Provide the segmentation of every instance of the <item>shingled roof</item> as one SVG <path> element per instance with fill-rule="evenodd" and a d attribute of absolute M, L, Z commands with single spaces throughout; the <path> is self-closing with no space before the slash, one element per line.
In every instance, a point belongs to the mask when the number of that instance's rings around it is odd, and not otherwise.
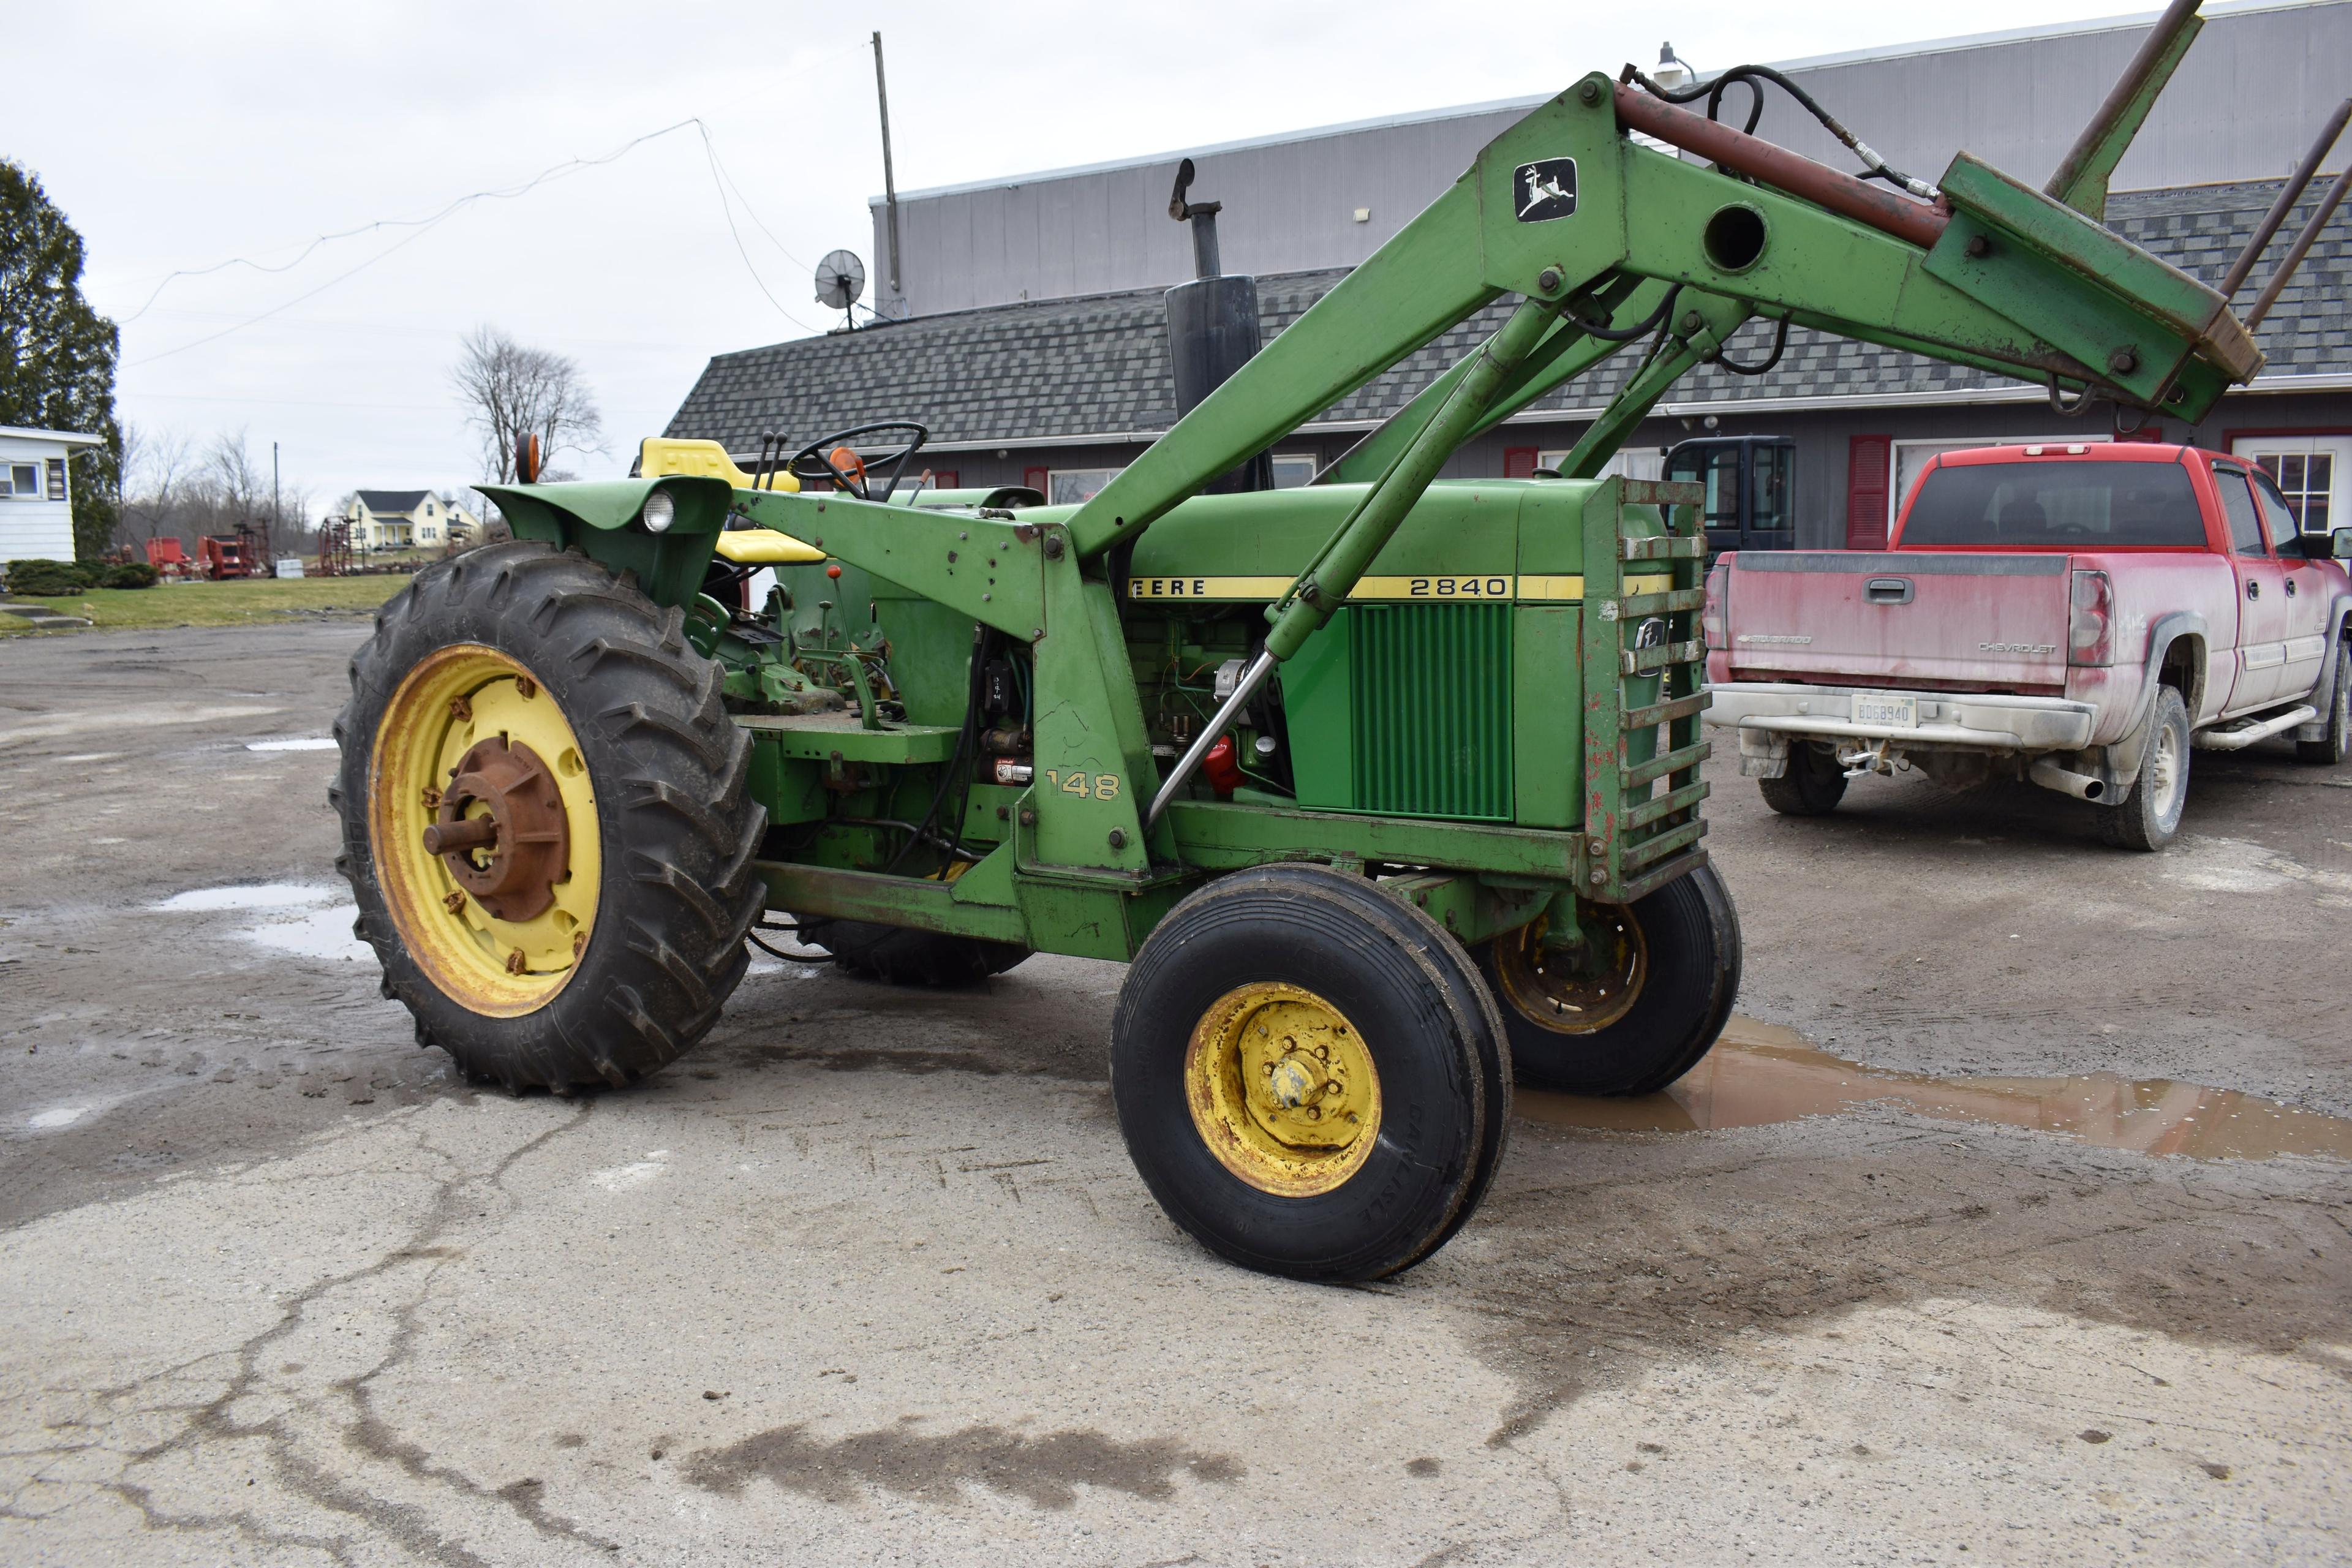
<path fill-rule="evenodd" d="M 1162 290 L 1150 289 L 953 312 L 715 356 L 668 426 L 668 436 L 719 439 L 733 451 L 752 450 L 767 430 L 803 439 L 875 420 L 905 417 L 926 423 L 935 445 L 963 446 L 1153 438 L 1175 420 Z M 1821 405 L 1978 399 L 2019 383 L 1916 355 L 1796 328 L 1776 370 L 1748 378 L 1702 366 L 1669 395 L 1673 406 L 1757 401 Z M 2352 375 L 2352 203 L 2337 212 L 2256 336 L 2269 361 L 2261 383 Z M 2108 220 L 2119 233 L 2208 283 L 2217 282 L 2278 191 L 2277 181 L 2116 194 Z M 1497 303 L 1444 336 L 1306 426 L 1356 429 L 1385 417 L 1501 323 L 1508 305 Z M 1347 275 L 1336 269 L 1260 278 L 1262 331 L 1269 341 Z M 1618 356 L 1538 402 L 1529 412 L 1585 418 L 1603 405 L 1639 360 L 1639 350 Z M 2291 216 L 2254 279 L 2258 286 L 2314 209 L 2322 181 Z M 1755 363 L 1769 350 L 1770 328 L 1751 322 L 1732 342 L 1734 357 Z"/>
<path fill-rule="evenodd" d="M 424 490 L 384 490 L 361 489 L 356 492 L 357 499 L 370 512 L 378 516 L 396 516 L 414 512 L 425 503 L 430 492 Z"/>

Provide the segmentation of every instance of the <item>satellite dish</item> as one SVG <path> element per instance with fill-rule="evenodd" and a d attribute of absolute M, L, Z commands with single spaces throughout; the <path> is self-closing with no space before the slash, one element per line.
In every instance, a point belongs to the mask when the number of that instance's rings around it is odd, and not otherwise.
<path fill-rule="evenodd" d="M 824 257 L 816 268 L 814 278 L 817 301 L 830 308 L 846 311 L 862 295 L 866 277 L 864 264 L 856 254 L 845 249 L 836 249 Z"/>

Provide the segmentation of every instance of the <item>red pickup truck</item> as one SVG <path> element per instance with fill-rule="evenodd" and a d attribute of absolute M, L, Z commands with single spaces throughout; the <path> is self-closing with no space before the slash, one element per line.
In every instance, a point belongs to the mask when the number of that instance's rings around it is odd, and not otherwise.
<path fill-rule="evenodd" d="M 2093 803 L 2110 843 L 2158 849 L 2177 836 L 2187 793 L 2190 748 L 2234 749 L 2290 731 L 2302 759 L 2329 765 L 2344 760 L 2352 731 L 2352 654 L 2346 647 L 2352 528 L 2305 533 L 2268 476 L 2239 459 L 2192 447 L 2137 442 L 1999 446 L 1937 457 L 1910 490 L 1885 552 L 1735 552 L 1712 568 L 1706 614 L 1713 723 L 1737 729 L 1743 773 L 1759 778 L 1768 805 L 1787 815 L 1830 812 L 1852 778 L 1907 764 L 1950 789 L 2021 777 Z"/>

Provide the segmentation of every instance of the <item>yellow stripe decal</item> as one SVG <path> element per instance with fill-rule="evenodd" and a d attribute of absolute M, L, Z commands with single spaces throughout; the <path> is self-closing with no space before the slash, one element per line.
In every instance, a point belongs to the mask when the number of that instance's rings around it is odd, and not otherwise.
<path fill-rule="evenodd" d="M 1360 580 L 1349 598 L 1357 602 L 1406 601 L 1416 602 L 1581 601 L 1586 588 L 1581 574 L 1368 576 Z M 1279 598 L 1292 584 L 1289 576 L 1201 576 L 1131 577 L 1128 595 L 1135 600 L 1270 601 Z M 1662 592 L 1671 587 L 1671 578 L 1662 574 L 1626 578 L 1625 588 L 1628 593 Z"/>

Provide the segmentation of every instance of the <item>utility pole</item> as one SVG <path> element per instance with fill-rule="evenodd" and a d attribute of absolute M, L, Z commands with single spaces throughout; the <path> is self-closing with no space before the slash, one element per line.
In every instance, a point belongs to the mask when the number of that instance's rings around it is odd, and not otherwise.
<path fill-rule="evenodd" d="M 886 210 L 889 255 L 887 275 L 890 290 L 895 295 L 901 290 L 898 210 L 896 197 L 887 110 L 887 102 L 882 40 L 878 30 L 871 34 L 877 76 L 886 189 Z"/>
<path fill-rule="evenodd" d="M 280 503 L 278 442 L 273 439 L 272 447 L 273 483 L 270 534 L 274 552 L 276 539 L 282 527 L 282 518 Z"/>

